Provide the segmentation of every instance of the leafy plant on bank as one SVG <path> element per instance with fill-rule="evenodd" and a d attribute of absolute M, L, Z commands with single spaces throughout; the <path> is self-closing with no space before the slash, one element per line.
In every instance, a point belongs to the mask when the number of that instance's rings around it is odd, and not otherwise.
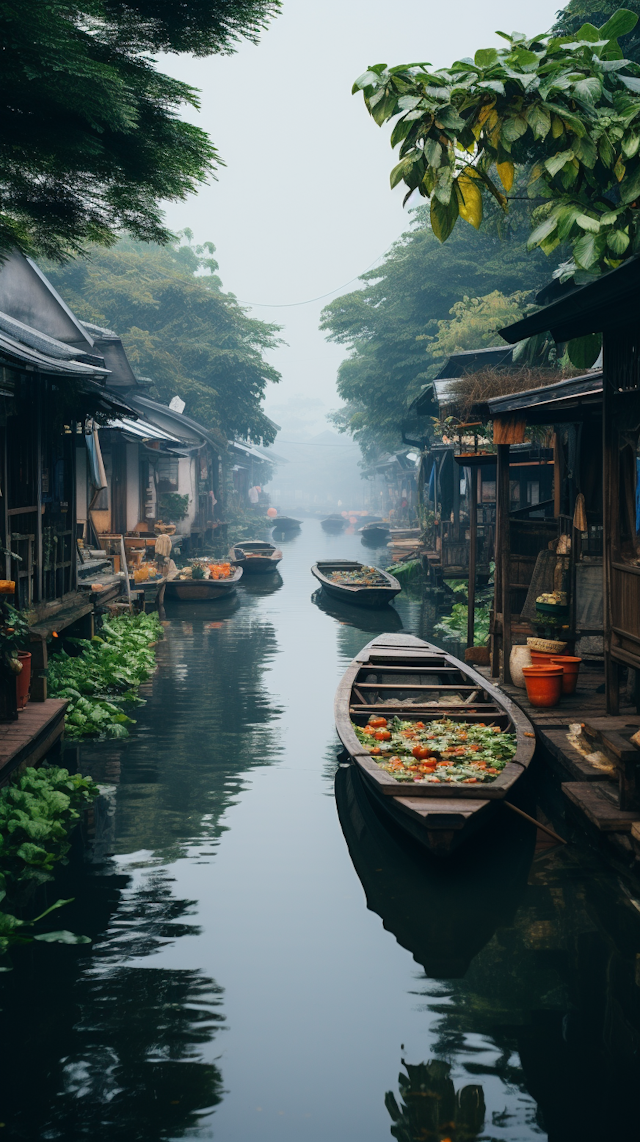
<path fill-rule="evenodd" d="M 158 496 L 158 510 L 160 518 L 176 523 L 182 520 L 187 516 L 189 508 L 189 494 L 169 493 L 163 493 Z"/>
<path fill-rule="evenodd" d="M 76 658 L 62 651 L 50 660 L 48 672 L 49 691 L 52 696 L 69 699 L 66 713 L 65 732 L 67 738 L 78 739 L 90 736 L 121 738 L 128 736 L 127 726 L 134 721 L 124 713 L 118 704 L 136 701 L 138 687 L 153 673 L 156 663 L 154 644 L 164 634 L 157 613 L 124 615 L 103 622 L 100 634 L 89 640 L 73 640 L 82 650 Z"/>
<path fill-rule="evenodd" d="M 70 774 L 65 768 L 44 766 L 39 769 L 29 768 L 11 784 L 0 790 L 0 902 L 4 903 L 0 915 L 0 957 L 11 945 L 28 943 L 32 940 L 63 943 L 88 943 L 90 938 L 67 931 L 34 932 L 32 928 L 52 912 L 71 901 L 61 899 L 32 920 L 21 920 L 16 914 L 29 890 L 52 880 L 54 863 L 65 860 L 70 847 L 69 835 L 80 818 L 81 812 L 98 795 L 98 788 L 91 778 Z"/>
<path fill-rule="evenodd" d="M 600 29 L 586 23 L 572 36 L 497 33 L 507 42 L 507 47 L 480 49 L 473 58 L 455 61 L 450 68 L 430 71 L 427 62 L 388 68 L 384 63 L 369 68 L 354 84 L 353 92 L 362 91 L 368 111 L 379 125 L 396 118 L 390 145 L 399 147 L 400 160 L 390 175 L 392 187 L 403 181 L 408 188 L 407 199 L 416 191 L 430 201 L 431 230 L 444 243 L 461 217 L 478 230 L 483 220 L 483 195 L 489 194 L 506 213 L 517 168 L 531 166 L 528 196 L 541 200 L 528 244 L 550 254 L 563 242 L 569 243 L 573 258 L 568 274 L 581 270 L 596 273 L 614 267 L 640 248 L 640 65 L 625 59 L 617 38 L 633 30 L 639 16 L 620 8 Z"/>
<path fill-rule="evenodd" d="M 474 611 L 474 646 L 487 646 L 489 639 L 490 615 L 490 603 L 493 597 L 493 584 L 476 592 L 476 599 Z M 460 602 L 453 604 L 450 614 L 442 617 L 434 627 L 434 631 L 441 633 L 447 638 L 466 642 L 468 617 L 468 602 Z M 468 601 L 468 580 L 461 580 L 445 579 L 444 583 L 454 594 L 463 596 Z"/>
<path fill-rule="evenodd" d="M 18 655 L 18 651 L 26 649 L 29 643 L 29 625 L 23 613 L 5 600 L 0 600 L 0 669 L 5 674 L 10 673 L 16 675 L 21 671 Z"/>

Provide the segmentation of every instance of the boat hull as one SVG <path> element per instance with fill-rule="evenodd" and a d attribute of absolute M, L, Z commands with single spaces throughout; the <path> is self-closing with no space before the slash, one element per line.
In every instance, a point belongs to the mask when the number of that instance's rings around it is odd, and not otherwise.
<path fill-rule="evenodd" d="M 175 579 L 167 581 L 165 591 L 165 598 L 179 599 L 185 601 L 212 601 L 218 599 L 227 598 L 235 592 L 238 583 L 242 576 L 242 568 L 237 568 L 235 574 L 227 580 L 192 580 L 188 579 L 182 580 Z"/>
<path fill-rule="evenodd" d="M 277 567 L 283 556 L 281 551 L 271 544 L 257 542 L 244 545 L 235 545 L 231 548 L 228 558 L 234 565 L 243 569 L 244 575 L 265 574 L 276 571 Z M 259 553 L 264 549 L 264 554 Z"/>
<path fill-rule="evenodd" d="M 321 525 L 324 530 L 328 532 L 335 533 L 341 532 L 346 525 L 346 520 L 342 519 L 332 519 L 328 518 L 321 521 Z"/>
<path fill-rule="evenodd" d="M 435 855 L 449 856 L 503 809 L 499 805 L 525 773 L 534 752 L 535 739 L 531 724 L 521 710 L 476 671 L 438 648 L 412 636 L 384 633 L 367 645 L 350 665 L 338 688 L 335 705 L 336 727 L 344 748 L 359 769 L 365 787 L 380 809 L 417 843 Z M 517 753 L 492 783 L 459 785 L 417 782 L 408 788 L 378 766 L 356 735 L 352 724 L 365 725 L 373 711 L 384 716 L 429 721 L 444 717 L 455 721 L 491 723 L 516 735 Z"/>

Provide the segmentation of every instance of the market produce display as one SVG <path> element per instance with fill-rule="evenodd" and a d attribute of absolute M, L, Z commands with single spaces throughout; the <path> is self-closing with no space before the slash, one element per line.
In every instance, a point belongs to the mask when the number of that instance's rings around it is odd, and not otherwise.
<path fill-rule="evenodd" d="M 352 586 L 363 586 L 367 587 L 380 586 L 388 586 L 387 581 L 376 568 L 363 565 L 360 568 L 352 570 L 340 570 L 329 572 L 326 577 L 332 582 L 343 585 Z"/>
<path fill-rule="evenodd" d="M 199 580 L 207 580 L 211 579 L 218 580 L 231 578 L 235 570 L 229 562 L 217 562 L 194 561 L 190 566 L 180 569 L 176 578 L 183 581 L 188 579 Z"/>
<path fill-rule="evenodd" d="M 498 726 L 481 723 L 469 723 L 443 719 L 426 722 L 404 720 L 398 717 L 389 719 L 372 715 L 364 728 L 351 723 L 358 738 L 379 766 L 399 781 L 437 783 L 488 783 L 493 782 L 514 755 L 517 748 L 515 734 L 501 730 Z"/>

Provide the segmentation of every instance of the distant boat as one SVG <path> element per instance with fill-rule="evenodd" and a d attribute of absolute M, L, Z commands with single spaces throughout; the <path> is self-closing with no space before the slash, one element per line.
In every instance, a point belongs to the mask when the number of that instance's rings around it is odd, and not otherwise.
<path fill-rule="evenodd" d="M 263 541 L 244 541 L 231 547 L 228 558 L 235 565 L 243 568 L 245 574 L 267 573 L 275 571 L 279 562 L 283 557 L 283 553 L 273 544 Z"/>
<path fill-rule="evenodd" d="M 243 573 L 242 567 L 236 567 L 231 576 L 225 579 L 198 579 L 188 578 L 182 580 L 178 578 L 167 581 L 164 597 L 190 601 L 214 600 L 220 598 L 225 598 L 234 593 Z"/>
<path fill-rule="evenodd" d="M 320 561 L 310 569 L 328 595 L 345 603 L 368 607 L 378 607 L 386 605 L 402 590 L 401 583 L 387 572 L 375 568 L 376 582 L 371 584 L 348 580 L 348 574 L 366 570 L 366 566 L 358 561 L 336 560 Z M 344 581 L 334 580 L 333 575 L 344 573 Z"/>
<path fill-rule="evenodd" d="M 292 517 L 284 516 L 278 516 L 274 517 L 268 517 L 268 525 L 276 530 L 285 531 L 295 530 L 301 527 L 301 521 Z"/>
<path fill-rule="evenodd" d="M 374 522 L 367 522 L 359 531 L 363 539 L 377 539 L 384 540 L 390 535 L 390 525 L 379 520 Z"/>
<path fill-rule="evenodd" d="M 321 521 L 321 525 L 325 531 L 337 533 L 343 530 L 347 523 L 347 519 L 345 517 L 335 514 L 337 515 L 330 515 Z"/>

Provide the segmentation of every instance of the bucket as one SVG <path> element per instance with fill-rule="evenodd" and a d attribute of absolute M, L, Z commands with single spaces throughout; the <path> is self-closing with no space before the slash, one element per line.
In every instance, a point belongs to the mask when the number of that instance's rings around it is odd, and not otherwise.
<path fill-rule="evenodd" d="M 31 660 L 32 656 L 30 652 L 24 652 L 20 651 L 17 656 L 22 665 L 22 669 L 16 677 L 16 697 L 18 710 L 23 710 L 26 706 L 29 697 L 29 693 L 31 674 Z"/>
<path fill-rule="evenodd" d="M 552 664 L 562 666 L 563 670 L 563 679 L 562 690 L 563 694 L 570 694 L 574 693 L 576 688 L 580 666 L 582 658 L 573 656 L 553 656 L 551 660 Z"/>
<path fill-rule="evenodd" d="M 563 674 L 563 667 L 558 665 L 534 665 L 523 667 L 527 696 L 532 706 L 539 707 L 549 707 L 557 705 L 562 694 Z"/>

